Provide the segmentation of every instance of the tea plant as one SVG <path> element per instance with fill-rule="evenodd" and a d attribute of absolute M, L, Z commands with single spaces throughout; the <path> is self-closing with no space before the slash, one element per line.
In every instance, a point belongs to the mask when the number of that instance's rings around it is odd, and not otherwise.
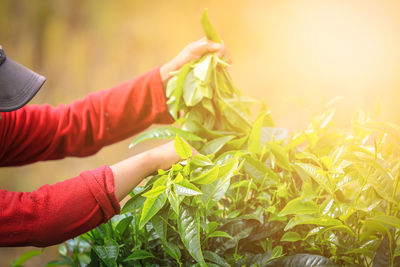
<path fill-rule="evenodd" d="M 262 102 L 254 122 L 248 106 L 257 102 L 241 96 L 241 92 L 234 86 L 227 70 L 228 64 L 213 54 L 208 54 L 198 61 L 187 64 L 169 81 L 167 88 L 168 106 L 171 114 L 176 120 L 175 126 L 165 126 L 142 133 L 132 142 L 133 146 L 145 140 L 174 138 L 176 151 L 183 160 L 166 171 L 160 170 L 148 179 L 145 186 L 135 188 L 121 212 L 107 223 L 67 243 L 71 253 L 67 254 L 63 244 L 61 260 L 50 262 L 51 266 L 62 264 L 74 266 L 391 266 L 400 264 L 399 237 L 400 221 L 399 216 L 399 154 L 400 127 L 390 123 L 373 120 L 361 112 L 354 115 L 351 128 L 347 130 L 336 128 L 331 121 L 335 112 L 332 108 L 312 120 L 309 129 L 288 136 L 286 130 L 275 127 L 267 107 Z M 209 21 L 206 10 L 200 19 L 206 36 L 216 42 L 222 41 Z M 201 153 L 192 157 L 192 149 L 184 140 Z M 179 118 L 177 112 L 182 110 L 185 114 Z"/>

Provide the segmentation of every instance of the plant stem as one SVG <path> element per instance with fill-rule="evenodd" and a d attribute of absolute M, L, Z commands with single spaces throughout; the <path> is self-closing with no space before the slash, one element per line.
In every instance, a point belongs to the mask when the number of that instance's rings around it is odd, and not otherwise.
<path fill-rule="evenodd" d="M 399 181 L 400 171 L 399 171 L 396 176 L 395 180 L 394 187 L 392 194 L 392 199 L 396 199 L 395 198 L 397 192 L 397 189 Z M 390 201 L 388 204 L 388 210 L 387 215 L 390 215 L 392 210 L 392 204 Z M 397 214 L 397 211 L 396 212 Z"/>

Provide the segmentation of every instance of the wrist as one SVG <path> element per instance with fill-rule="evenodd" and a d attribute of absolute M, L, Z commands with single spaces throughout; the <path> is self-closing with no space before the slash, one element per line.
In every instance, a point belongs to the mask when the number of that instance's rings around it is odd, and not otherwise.
<path fill-rule="evenodd" d="M 150 163 L 152 171 L 153 172 L 154 172 L 161 168 L 160 167 L 162 159 L 161 155 L 158 153 L 157 152 L 156 148 L 155 148 L 148 150 L 142 153 L 145 153 L 149 163 Z"/>
<path fill-rule="evenodd" d="M 165 89 L 168 81 L 172 76 L 170 74 L 173 70 L 174 72 L 174 65 L 171 61 L 161 66 L 160 71 L 161 80 L 163 85 L 164 90 Z"/>
<path fill-rule="evenodd" d="M 149 156 L 148 156 L 152 163 L 154 167 L 154 171 L 161 169 L 165 170 L 168 169 L 174 164 L 180 161 L 181 160 L 179 156 L 177 154 L 174 147 L 174 142 L 172 141 L 147 151 L 148 154 L 149 152 Z"/>

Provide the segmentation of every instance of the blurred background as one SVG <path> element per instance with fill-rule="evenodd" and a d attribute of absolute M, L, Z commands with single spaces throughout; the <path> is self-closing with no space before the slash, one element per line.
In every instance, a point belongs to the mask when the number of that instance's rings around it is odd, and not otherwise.
<path fill-rule="evenodd" d="M 7 55 L 47 77 L 45 85 L 32 102 L 38 104 L 48 103 L 52 105 L 67 104 L 92 92 L 109 88 L 116 84 L 133 78 L 171 59 L 187 44 L 202 37 L 203 33 L 199 21 L 203 8 L 208 7 L 211 20 L 228 47 L 233 62 L 230 71 L 234 81 L 246 96 L 265 100 L 271 110 L 277 126 L 287 128 L 291 131 L 306 129 L 310 117 L 323 111 L 327 102 L 338 96 L 343 97 L 336 104 L 337 113 L 334 122 L 342 127 L 348 127 L 352 115 L 359 107 L 369 114 L 380 110 L 380 119 L 400 123 L 398 99 L 400 95 L 400 2 L 385 0 L 286 1 L 262 0 L 241 1 L 227 0 L 212 1 L 198 0 L 187 1 L 123 0 L 117 1 L 95 0 L 35 0 L 0 0 L 0 41 Z M 147 148 L 148 143 L 128 151 L 130 139 L 106 148 L 90 158 L 44 162 L 17 168 L 1 168 L 0 173 L 0 188 L 17 191 L 32 191 L 47 183 L 52 184 L 101 165 L 112 164 Z M 7 266 L 10 261 L 30 248 L 0 248 L 0 266 Z M 46 249 L 45 254 L 30 261 L 26 266 L 40 266 L 56 257 L 57 245 Z"/>

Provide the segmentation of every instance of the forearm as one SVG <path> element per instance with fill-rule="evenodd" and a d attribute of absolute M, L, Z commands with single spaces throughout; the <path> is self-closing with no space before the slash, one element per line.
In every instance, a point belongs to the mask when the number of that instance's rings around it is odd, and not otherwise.
<path fill-rule="evenodd" d="M 125 160 L 111 166 L 110 167 L 114 175 L 115 194 L 119 202 L 145 178 L 159 169 L 166 169 L 180 160 L 179 156 L 176 153 L 173 146 L 173 142 L 169 142 L 159 147 L 152 149 L 131 157 Z"/>
<path fill-rule="evenodd" d="M 151 158 L 153 153 L 150 153 L 150 150 L 142 153 L 135 156 L 129 158 L 111 166 L 110 167 L 114 175 L 115 190 L 115 194 L 119 202 L 135 187 L 145 178 L 152 173 L 158 169 L 153 162 Z"/>

